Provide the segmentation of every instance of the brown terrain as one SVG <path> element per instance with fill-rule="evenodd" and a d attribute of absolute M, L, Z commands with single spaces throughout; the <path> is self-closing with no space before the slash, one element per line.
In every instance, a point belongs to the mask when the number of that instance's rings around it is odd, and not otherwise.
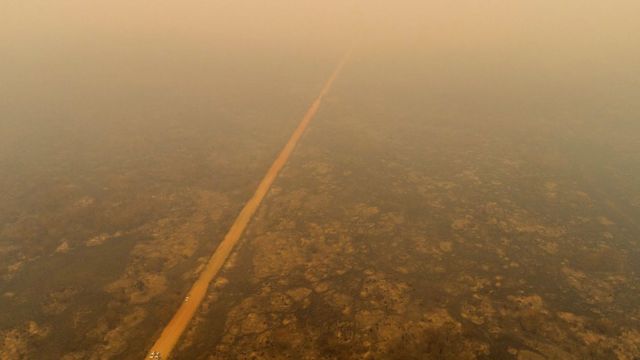
<path fill-rule="evenodd" d="M 6 1 L 0 7 L 0 318 L 0 360 L 79 360 L 142 359 L 159 350 L 162 359 L 503 359 L 526 360 L 559 359 L 640 360 L 640 49 L 638 45 L 640 2 L 528 1 L 278 1 L 94 2 L 70 1 Z M 347 65 L 336 68 L 346 49 L 352 49 Z"/>

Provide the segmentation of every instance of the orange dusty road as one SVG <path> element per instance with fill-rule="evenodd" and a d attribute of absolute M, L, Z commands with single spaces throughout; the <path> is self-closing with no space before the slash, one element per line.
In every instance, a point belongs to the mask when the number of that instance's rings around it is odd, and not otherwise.
<path fill-rule="evenodd" d="M 284 166 L 309 123 L 317 113 L 323 97 L 327 94 L 342 68 L 350 57 L 348 52 L 340 62 L 322 89 L 319 95 L 311 105 L 288 141 L 258 186 L 256 192 L 244 206 L 222 241 L 210 258 L 204 269 L 188 293 L 186 298 L 162 332 L 148 354 L 148 358 L 155 359 L 167 359 L 169 355 L 192 318 L 204 298 L 210 283 L 215 277 L 239 240 L 245 229 L 280 171 Z"/>

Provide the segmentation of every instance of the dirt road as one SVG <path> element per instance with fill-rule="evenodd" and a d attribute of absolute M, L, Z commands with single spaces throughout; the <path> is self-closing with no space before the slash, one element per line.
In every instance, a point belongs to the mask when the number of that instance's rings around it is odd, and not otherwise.
<path fill-rule="evenodd" d="M 319 108 L 323 97 L 327 94 L 349 57 L 347 52 L 326 82 L 317 98 L 313 102 L 288 141 L 259 184 L 255 193 L 244 206 L 222 241 L 210 258 L 206 266 L 186 296 L 185 300 L 177 310 L 152 347 L 147 358 L 160 358 L 164 359 L 168 357 L 200 305 L 212 280 L 213 280 L 240 239 L 244 231 L 278 174 L 286 163 L 309 123 L 313 119 Z"/>

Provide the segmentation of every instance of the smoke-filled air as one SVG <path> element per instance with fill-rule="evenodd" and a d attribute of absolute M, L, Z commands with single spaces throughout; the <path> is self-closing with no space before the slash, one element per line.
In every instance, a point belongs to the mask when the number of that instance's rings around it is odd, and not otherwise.
<path fill-rule="evenodd" d="M 498 359 L 535 360 L 640 360 L 640 1 L 375 0 L 213 0 L 157 1 L 0 0 L 0 360 L 106 360 L 115 359 L 182 360 L 348 360 Z"/>

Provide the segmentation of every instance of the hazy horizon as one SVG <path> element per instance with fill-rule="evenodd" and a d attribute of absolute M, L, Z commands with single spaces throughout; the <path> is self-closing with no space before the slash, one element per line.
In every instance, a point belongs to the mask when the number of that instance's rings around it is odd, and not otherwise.
<path fill-rule="evenodd" d="M 267 173 L 277 177 L 235 240 L 234 248 L 203 294 L 170 356 L 179 359 L 529 359 L 640 359 L 640 58 L 640 1 L 412 1 L 148 1 L 10 0 L 0 4 L 0 314 L 0 359 L 140 359 L 150 352 L 179 306 L 193 300 L 192 286 Z M 280 173 L 267 172 L 302 119 L 311 119 Z M 324 86 L 345 54 L 351 54 L 329 88 Z"/>

